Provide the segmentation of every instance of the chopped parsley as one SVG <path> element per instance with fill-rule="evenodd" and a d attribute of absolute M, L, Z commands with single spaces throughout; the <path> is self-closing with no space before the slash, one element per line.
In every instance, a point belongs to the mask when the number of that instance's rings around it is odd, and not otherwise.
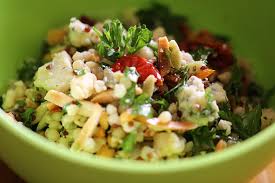
<path fill-rule="evenodd" d="M 262 109 L 260 105 L 255 106 L 255 107 L 241 116 L 233 113 L 230 109 L 228 104 L 224 104 L 220 106 L 219 116 L 220 114 L 221 119 L 227 120 L 231 122 L 232 122 L 232 124 L 233 130 L 239 134 L 242 139 L 246 139 L 254 135 L 260 131 L 261 129 L 261 123 Z"/>
<path fill-rule="evenodd" d="M 141 25 L 143 26 L 134 26 L 129 28 L 127 36 L 127 41 L 126 39 L 127 44 L 126 46 L 129 54 L 132 54 L 136 52 L 143 47 L 148 44 L 151 40 L 152 36 L 152 32 L 148 29 L 147 29 L 145 25 Z"/>
<path fill-rule="evenodd" d="M 242 81 L 241 81 L 243 76 L 241 68 L 235 64 L 234 66 L 233 64 L 232 71 L 232 76 L 230 80 L 225 89 L 226 89 L 228 95 L 239 96 L 242 88 Z"/>
<path fill-rule="evenodd" d="M 94 29 L 97 33 L 99 36 L 101 41 L 100 42 L 97 47 L 97 49 L 100 55 L 109 59 L 112 61 L 114 61 L 127 53 L 131 53 L 130 54 L 134 53 L 143 47 L 149 44 L 150 40 L 151 42 L 152 32 L 148 29 L 147 29 L 145 25 L 139 26 L 134 26 L 129 28 L 128 31 L 126 30 L 120 21 L 116 19 L 116 20 L 109 21 L 104 24 L 102 33 L 95 28 Z"/>
<path fill-rule="evenodd" d="M 33 78 L 35 74 L 39 67 L 43 65 L 42 61 L 41 61 L 31 58 L 27 59 L 25 59 L 21 68 L 17 71 L 18 75 L 18 79 L 26 82 L 27 81 L 31 81 Z"/>
<path fill-rule="evenodd" d="M 30 128 L 32 126 L 31 124 L 33 120 L 33 115 L 35 111 L 35 110 L 31 108 L 29 108 L 25 110 L 26 111 L 21 114 L 22 121 L 24 125 L 25 126 Z"/>
<path fill-rule="evenodd" d="M 214 140 L 215 136 L 215 131 L 213 131 L 209 130 L 208 126 L 202 126 L 190 132 L 192 137 L 193 143 L 194 143 L 193 152 L 194 154 L 198 154 L 202 152 L 203 151 L 210 152 L 214 150 L 215 148 Z"/>
<path fill-rule="evenodd" d="M 192 56 L 195 61 L 206 61 L 209 55 L 213 53 L 213 49 L 209 48 L 201 47 L 196 50 L 192 52 L 191 53 Z"/>

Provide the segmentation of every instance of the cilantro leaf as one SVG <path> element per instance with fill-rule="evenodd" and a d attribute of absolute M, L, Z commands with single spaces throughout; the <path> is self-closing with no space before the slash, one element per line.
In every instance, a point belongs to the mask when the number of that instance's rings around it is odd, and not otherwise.
<path fill-rule="evenodd" d="M 124 140 L 122 146 L 122 150 L 125 152 L 129 153 L 133 151 L 136 143 L 137 134 L 138 133 L 134 131 L 130 133 Z"/>
<path fill-rule="evenodd" d="M 214 140 L 215 133 L 214 131 L 210 131 L 208 127 L 207 126 L 203 126 L 198 128 L 190 132 L 193 140 L 194 145 L 193 149 L 193 153 L 195 154 L 199 154 L 201 151 L 205 151 L 210 152 L 214 150 L 215 149 Z"/>
<path fill-rule="evenodd" d="M 131 27 L 128 29 L 127 38 L 127 50 L 129 54 L 135 53 L 143 47 L 147 45 L 148 45 L 151 40 L 152 36 L 152 32 L 148 29 L 147 29 L 145 25 L 141 25 L 143 26 L 135 26 Z"/>
<path fill-rule="evenodd" d="M 26 111 L 22 113 L 21 116 L 21 117 L 23 121 L 23 123 L 25 126 L 30 128 L 31 126 L 31 124 L 33 120 L 33 115 L 35 111 L 34 109 L 30 108 L 29 108 L 25 110 Z"/>

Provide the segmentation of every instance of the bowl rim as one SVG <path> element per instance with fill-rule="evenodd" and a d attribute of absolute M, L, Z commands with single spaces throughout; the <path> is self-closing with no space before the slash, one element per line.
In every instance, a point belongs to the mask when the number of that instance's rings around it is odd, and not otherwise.
<path fill-rule="evenodd" d="M 258 148 L 263 144 L 267 143 L 270 139 L 275 139 L 275 124 L 274 124 L 260 132 L 254 136 L 221 152 L 208 154 L 180 160 L 161 161 L 152 163 L 130 160 L 111 159 L 94 156 L 92 156 L 86 153 L 77 152 L 73 152 L 50 141 L 20 124 L 18 123 L 0 108 L 0 127 L 18 138 L 18 139 L 34 148 L 42 151 L 47 154 L 71 163 L 80 165 L 88 168 L 106 170 L 114 172 L 124 172 L 139 174 L 155 174 L 164 173 L 164 174 L 194 170 L 215 165 L 224 162 L 229 161 L 252 151 L 253 149 Z"/>

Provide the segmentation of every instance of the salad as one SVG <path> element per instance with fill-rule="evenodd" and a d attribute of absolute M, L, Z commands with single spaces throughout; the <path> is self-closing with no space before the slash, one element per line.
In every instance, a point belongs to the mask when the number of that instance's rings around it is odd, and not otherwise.
<path fill-rule="evenodd" d="M 21 124 L 60 146 L 76 151 L 84 152 L 94 155 L 112 158 L 151 161 L 185 158 L 222 150 L 251 137 L 270 125 L 275 119 L 275 111 L 268 107 L 268 102 L 275 91 L 275 88 L 266 90 L 254 81 L 249 65 L 234 55 L 228 37 L 213 34 L 206 30 L 194 31 L 185 17 L 173 14 L 167 7 L 154 3 L 151 7 L 127 14 L 120 19 L 110 19 L 99 21 L 86 16 L 71 19 L 69 23 L 63 27 L 49 30 L 40 59 L 27 59 L 18 73 L 18 80 L 11 83 L 7 91 L 2 97 L 2 108 L 13 118 Z"/>

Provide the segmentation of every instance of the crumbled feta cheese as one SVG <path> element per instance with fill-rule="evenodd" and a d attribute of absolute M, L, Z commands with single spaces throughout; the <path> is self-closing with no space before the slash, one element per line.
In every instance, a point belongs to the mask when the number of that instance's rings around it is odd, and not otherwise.
<path fill-rule="evenodd" d="M 77 60 L 73 62 L 73 69 L 79 71 L 84 70 L 85 73 L 87 73 L 91 72 L 89 67 L 85 64 L 83 60 Z"/>
<path fill-rule="evenodd" d="M 118 98 L 123 98 L 127 92 L 126 87 L 125 89 L 124 85 L 120 84 L 116 84 L 114 88 L 114 96 Z"/>
<path fill-rule="evenodd" d="M 77 19 L 76 18 L 72 18 L 69 27 L 69 39 L 72 45 L 76 47 L 87 46 L 88 46 L 93 43 L 96 43 L 100 40 L 99 39 L 97 35 L 92 28 L 88 25 L 83 23 Z"/>
<path fill-rule="evenodd" d="M 181 87 L 177 93 L 177 97 L 179 105 L 179 109 L 182 113 L 182 118 L 196 123 L 200 125 L 205 125 L 209 122 L 213 121 L 219 117 L 218 113 L 219 109 L 215 100 L 214 100 L 210 89 L 205 90 L 204 85 L 201 79 L 200 79 L 195 76 L 191 76 L 186 85 Z"/>
<path fill-rule="evenodd" d="M 91 49 L 87 50 L 89 51 L 78 52 L 78 51 L 73 55 L 72 59 L 75 61 L 79 60 L 88 61 L 98 62 L 100 59 L 100 58 L 97 52 L 95 51 L 97 50 Z"/>
<path fill-rule="evenodd" d="M 105 85 L 105 82 L 101 80 L 97 80 L 95 83 L 95 89 L 96 93 L 99 93 L 108 89 L 107 88 Z"/>
<path fill-rule="evenodd" d="M 63 51 L 62 52 L 55 54 L 55 55 L 52 62 L 46 64 L 38 69 L 38 70 L 35 77 L 34 85 L 39 88 L 43 88 L 48 91 L 51 90 L 56 90 L 64 93 L 68 91 L 70 87 L 70 83 L 74 76 L 71 62 L 72 62 L 71 58 L 68 54 L 67 52 Z"/>
<path fill-rule="evenodd" d="M 71 82 L 71 96 L 76 99 L 79 100 L 87 99 L 88 98 L 93 94 L 94 90 L 94 85 L 96 80 L 96 76 L 94 74 L 90 73 L 86 73 L 85 75 L 73 78 Z"/>
<path fill-rule="evenodd" d="M 220 120 L 218 124 L 218 129 L 225 130 L 226 131 L 226 135 L 232 134 L 231 133 L 231 129 L 232 123 L 228 121 L 224 120 Z"/>
<path fill-rule="evenodd" d="M 194 61 L 192 55 L 187 52 L 186 52 L 182 50 L 181 52 L 182 54 L 182 58 L 184 62 L 185 60 L 185 63 L 190 63 Z"/>
<path fill-rule="evenodd" d="M 209 87 L 211 90 L 214 97 L 214 98 L 217 102 L 218 103 L 226 102 L 228 100 L 227 97 L 226 92 L 223 88 L 223 86 L 219 83 L 214 83 L 209 86 Z"/>
<path fill-rule="evenodd" d="M 154 53 L 152 49 L 146 46 L 144 46 L 144 47 L 137 51 L 135 54 L 148 60 L 155 58 Z"/>
<path fill-rule="evenodd" d="M 112 114 L 113 114 L 117 113 L 117 109 L 114 105 L 110 104 L 108 104 L 106 108 L 106 112 L 111 115 Z"/>
<path fill-rule="evenodd" d="M 154 136 L 154 149 L 159 153 L 160 157 L 168 157 L 181 154 L 184 150 L 186 141 L 184 138 L 180 138 L 177 134 L 173 133 L 165 132 L 161 132 L 163 133 L 159 133 Z"/>

